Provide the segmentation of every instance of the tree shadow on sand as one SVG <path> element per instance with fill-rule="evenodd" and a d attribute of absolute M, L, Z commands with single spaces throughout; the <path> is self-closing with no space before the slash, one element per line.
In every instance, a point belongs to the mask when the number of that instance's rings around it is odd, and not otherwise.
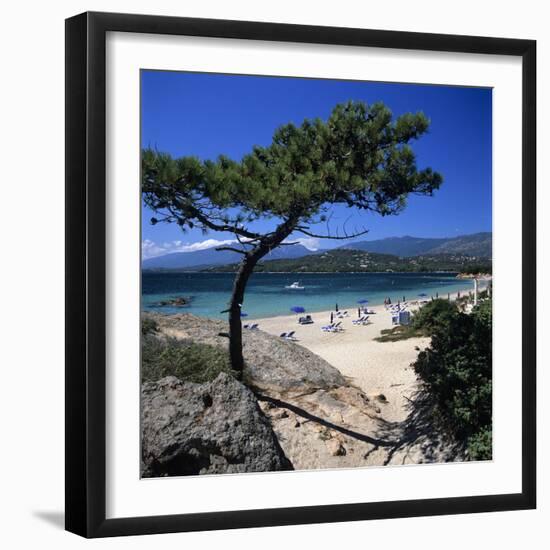
<path fill-rule="evenodd" d="M 334 423 L 317 416 L 294 404 L 264 395 L 256 393 L 257 400 L 268 402 L 279 408 L 285 408 L 299 416 L 333 430 L 353 439 L 370 444 L 372 448 L 364 455 L 365 459 L 380 449 L 384 449 L 386 455 L 382 465 L 396 464 L 417 463 L 450 462 L 464 459 L 464 445 L 451 440 L 442 430 L 437 428 L 434 419 L 434 407 L 432 399 L 426 392 L 418 391 L 411 398 L 407 398 L 407 416 L 405 420 L 400 422 L 390 422 L 382 418 L 377 418 L 378 427 L 373 435 L 367 435 Z"/>
<path fill-rule="evenodd" d="M 407 416 L 405 420 L 400 422 L 389 422 L 379 417 L 379 427 L 374 435 L 378 439 L 390 439 L 396 441 L 395 445 L 388 449 L 384 465 L 392 464 L 450 462 L 464 459 L 464 445 L 452 439 L 435 420 L 434 403 L 430 395 L 422 390 L 417 390 L 411 398 L 407 398 Z"/>
<path fill-rule="evenodd" d="M 369 436 L 333 423 L 315 415 L 291 403 L 257 393 L 256 396 L 259 401 L 264 401 L 272 404 L 279 408 L 283 408 L 287 409 L 301 417 L 343 434 L 357 440 L 371 444 L 377 447 L 393 447 L 398 442 L 390 440 L 384 440 Z"/>

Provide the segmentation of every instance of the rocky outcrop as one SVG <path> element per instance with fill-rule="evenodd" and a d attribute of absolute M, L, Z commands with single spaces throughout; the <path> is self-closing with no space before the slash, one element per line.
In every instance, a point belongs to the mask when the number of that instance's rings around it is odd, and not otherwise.
<path fill-rule="evenodd" d="M 204 384 L 185 383 L 174 377 L 167 377 L 153 383 L 145 383 L 142 387 L 142 476 L 147 477 L 288 470 L 293 468 L 281 448 L 269 422 L 261 411 L 252 392 L 229 375 L 221 373 L 214 381 Z"/>
<path fill-rule="evenodd" d="M 418 426 L 411 401 L 411 418 L 392 420 L 401 395 L 408 396 L 416 376 L 409 366 L 403 368 L 412 375 L 395 390 L 365 392 L 319 356 L 294 342 L 287 341 L 259 330 L 243 330 L 245 365 L 244 381 L 255 393 L 227 375 L 221 375 L 211 383 L 198 385 L 167 378 L 143 385 L 143 473 L 147 476 L 179 475 L 205 473 L 259 472 L 286 469 L 306 470 L 323 468 L 343 468 L 460 460 L 462 455 L 447 442 L 433 434 L 430 425 Z M 187 340 L 224 349 L 228 348 L 227 324 L 220 320 L 200 318 L 187 314 L 166 315 L 144 314 L 157 328 L 154 337 Z M 425 347 L 430 343 L 426 340 L 418 343 Z"/>
<path fill-rule="evenodd" d="M 302 393 L 306 391 L 325 390 L 348 384 L 342 374 L 325 360 L 296 343 L 283 340 L 260 330 L 245 330 L 243 332 L 243 353 L 246 365 L 244 374 L 245 382 L 252 387 L 272 394 Z M 190 314 L 163 315 L 147 313 L 143 317 L 154 320 L 163 334 L 180 339 L 189 339 L 218 347 L 229 348 L 227 335 L 228 327 L 226 322 L 219 320 L 200 318 Z"/>
<path fill-rule="evenodd" d="M 188 297 L 178 296 L 167 300 L 163 300 L 154 305 L 158 307 L 185 307 L 189 305 L 192 300 Z"/>

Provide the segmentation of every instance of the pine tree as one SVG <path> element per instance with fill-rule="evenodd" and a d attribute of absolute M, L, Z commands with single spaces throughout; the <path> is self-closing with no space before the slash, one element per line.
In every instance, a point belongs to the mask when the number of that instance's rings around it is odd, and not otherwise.
<path fill-rule="evenodd" d="M 215 161 L 202 161 L 194 157 L 173 158 L 167 154 L 146 148 L 142 155 L 142 188 L 144 201 L 156 214 L 151 223 L 176 223 L 184 230 L 197 227 L 205 231 L 232 232 L 236 238 L 236 245 L 217 248 L 239 252 L 242 257 L 234 282 L 229 308 L 230 357 L 233 370 L 243 372 L 241 309 L 248 280 L 259 260 L 276 247 L 289 244 L 286 240 L 293 234 L 325 239 L 345 239 L 365 234 L 367 229 L 348 231 L 345 227 L 335 232 L 331 228 L 330 218 L 331 206 L 340 204 L 358 210 L 374 212 L 384 216 L 402 212 L 409 194 L 431 195 L 442 184 L 442 176 L 428 168 L 421 170 L 417 168 L 415 155 L 409 143 L 421 137 L 428 129 L 429 121 L 423 113 L 407 113 L 393 120 L 391 111 L 382 103 L 347 102 L 335 106 L 328 120 L 306 120 L 299 126 L 289 123 L 277 128 L 269 147 L 256 146 L 238 162 L 222 155 Z M 261 219 L 273 220 L 273 229 L 265 233 L 253 229 L 254 223 Z M 327 230 L 321 233 L 314 229 L 321 222 L 326 222 Z"/>

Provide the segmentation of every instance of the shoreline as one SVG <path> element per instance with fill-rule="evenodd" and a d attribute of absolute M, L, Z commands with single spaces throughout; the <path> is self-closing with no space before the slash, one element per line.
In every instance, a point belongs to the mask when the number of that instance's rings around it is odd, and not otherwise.
<path fill-rule="evenodd" d="M 394 304 L 400 301 L 414 301 L 419 299 L 418 293 L 426 293 L 428 299 L 437 296 L 446 299 L 448 294 L 455 296 L 456 292 L 466 293 L 474 290 L 474 279 L 466 276 L 454 277 L 433 273 L 384 273 L 378 284 L 379 273 L 339 273 L 328 273 L 302 274 L 301 278 L 280 273 L 264 275 L 251 282 L 251 290 L 242 306 L 242 311 L 247 314 L 243 319 L 243 323 L 255 322 L 265 318 L 291 316 L 291 306 L 304 306 L 306 314 L 327 312 L 337 304 L 342 309 L 356 310 L 358 298 L 367 298 L 370 306 L 382 305 L 387 296 Z M 208 318 L 227 319 L 221 312 L 230 297 L 232 274 L 216 274 L 212 279 L 214 294 L 209 294 L 209 288 L 193 273 L 169 274 L 149 272 L 148 277 L 167 277 L 176 281 L 165 288 L 163 281 L 146 284 L 152 289 L 142 296 L 142 311 L 166 314 L 189 313 Z M 185 307 L 159 306 L 161 301 L 169 301 L 182 296 L 189 302 Z M 292 280 L 302 280 L 306 290 L 286 290 L 282 288 Z M 479 290 L 486 287 L 491 276 L 484 275 L 477 277 Z M 186 277 L 197 277 L 188 284 Z M 217 280 L 224 281 L 222 287 L 217 284 Z M 178 276 L 182 277 L 180 284 Z"/>
<path fill-rule="evenodd" d="M 303 313 L 296 313 L 259 317 L 255 318 L 251 316 L 246 318 L 245 324 L 249 324 L 248 321 L 253 321 L 259 323 L 266 323 L 271 324 L 275 321 L 289 321 L 290 323 L 299 327 L 310 326 L 312 325 L 300 325 L 296 322 L 298 318 L 306 315 L 312 316 L 315 325 L 315 317 L 330 320 L 330 316 L 331 312 L 335 314 L 335 310 L 323 310 L 315 311 L 311 310 Z M 346 311 L 349 313 L 347 319 L 352 320 L 357 318 L 357 311 L 358 307 L 364 307 L 359 304 L 349 306 L 339 306 L 339 312 Z M 389 313 L 383 303 L 369 303 L 365 306 L 370 311 L 374 311 L 375 316 L 380 313 Z M 449 293 L 451 301 L 455 301 L 458 297 L 459 291 L 462 296 L 473 290 L 470 287 L 465 289 Z M 417 298 L 405 301 L 409 306 L 408 310 L 412 312 L 416 310 L 421 299 Z M 480 284 L 479 290 L 480 292 L 486 289 L 486 285 Z M 431 301 L 431 297 L 427 297 L 423 300 Z M 447 299 L 446 297 L 440 296 L 439 299 Z M 398 302 L 392 302 L 392 305 L 397 305 Z M 261 325 L 258 329 L 262 330 Z"/>
<path fill-rule="evenodd" d="M 303 313 L 298 314 L 294 313 L 286 313 L 278 315 L 273 315 L 258 317 L 254 317 L 253 315 L 249 315 L 244 323 L 245 325 L 250 321 L 259 322 L 264 321 L 268 321 L 272 319 L 281 319 L 285 318 L 297 320 L 298 317 L 308 315 L 324 315 L 328 319 L 332 310 L 307 310 Z M 459 292 L 463 295 L 473 291 L 473 287 L 467 287 L 449 293 L 451 302 L 456 300 Z M 384 303 L 375 301 L 368 301 L 367 308 L 371 310 L 378 308 L 384 309 Z M 339 310 L 346 310 L 356 313 L 360 304 L 356 303 L 350 306 L 339 305 Z M 480 292 L 486 289 L 489 279 L 479 279 L 479 286 L 478 291 Z M 405 300 L 406 303 L 411 304 L 419 301 L 418 296 L 410 300 Z M 442 297 L 440 294 L 439 299 L 447 299 L 446 295 Z M 431 300 L 431 296 L 427 296 L 424 300 Z M 469 281 L 472 279 L 461 279 L 465 281 Z M 399 302 L 396 301 L 391 304 L 395 305 Z"/>

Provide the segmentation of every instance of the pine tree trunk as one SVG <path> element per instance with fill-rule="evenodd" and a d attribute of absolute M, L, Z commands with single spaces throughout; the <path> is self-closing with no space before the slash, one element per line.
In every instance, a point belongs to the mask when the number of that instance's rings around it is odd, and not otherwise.
<path fill-rule="evenodd" d="M 244 368 L 242 337 L 241 308 L 244 300 L 244 295 L 247 283 L 258 261 L 262 258 L 269 252 L 281 244 L 285 238 L 289 236 L 299 216 L 293 216 L 279 226 L 269 239 L 264 240 L 246 254 L 245 254 L 236 274 L 234 281 L 232 294 L 229 309 L 229 344 L 230 360 L 232 369 L 237 372 L 240 379 L 242 379 Z"/>
<path fill-rule="evenodd" d="M 233 287 L 229 310 L 229 344 L 230 360 L 232 369 L 236 371 L 241 379 L 244 368 L 244 361 L 242 347 L 242 334 L 241 309 L 244 298 L 244 294 L 247 282 L 254 269 L 258 261 L 267 251 L 260 256 L 254 255 L 247 255 L 241 263 L 235 277 Z"/>

